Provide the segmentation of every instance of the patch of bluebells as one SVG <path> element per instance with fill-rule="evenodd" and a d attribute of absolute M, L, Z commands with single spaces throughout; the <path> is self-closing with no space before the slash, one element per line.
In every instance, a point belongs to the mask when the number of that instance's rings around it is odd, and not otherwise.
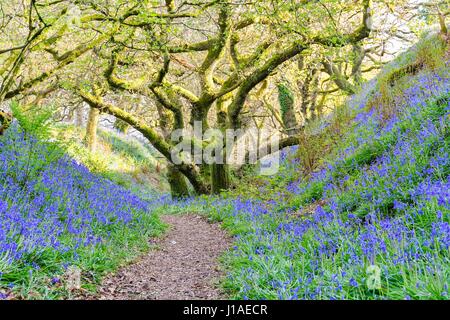
<path fill-rule="evenodd" d="M 343 147 L 332 162 L 313 174 L 309 181 L 294 181 L 287 184 L 285 194 L 301 196 L 319 183 L 322 188 L 319 198 L 323 201 L 319 205 L 304 203 L 301 208 L 285 206 L 286 197 L 276 194 L 273 201 L 236 198 L 219 198 L 199 204 L 214 217 L 221 219 L 236 233 L 236 245 L 227 259 L 230 269 L 226 286 L 233 289 L 238 298 L 255 299 L 447 299 L 450 279 L 450 160 L 449 156 L 450 74 L 448 68 L 434 72 L 428 71 L 411 78 L 411 86 L 396 98 L 397 115 L 387 121 L 375 110 L 363 111 L 376 84 L 370 82 L 364 90 L 349 101 L 349 106 L 358 112 L 354 128 L 344 140 Z M 364 145 L 370 145 L 379 140 L 383 147 L 378 155 L 368 163 L 348 162 Z M 376 266 L 381 284 L 380 288 L 370 288 L 366 283 L 372 275 L 370 266 Z M 286 151 L 281 156 L 286 181 L 294 164 Z M 261 192 L 270 193 L 270 184 L 261 188 Z M 438 97 L 445 98 L 436 103 Z"/>
<path fill-rule="evenodd" d="M 447 104 L 450 93 L 450 73 L 448 68 L 443 70 L 420 72 L 411 82 L 411 86 L 405 90 L 403 94 L 395 97 L 393 104 L 397 110 L 396 114 L 387 120 L 373 108 L 365 110 L 369 99 L 377 95 L 376 90 L 376 81 L 372 80 L 364 85 L 360 93 L 351 97 L 347 104 L 350 110 L 356 114 L 352 130 L 342 140 L 337 154 L 333 155 L 333 160 L 320 170 L 313 173 L 311 179 L 305 180 L 301 178 L 287 183 L 284 199 L 288 198 L 293 194 L 299 195 L 303 194 L 314 185 L 323 184 L 324 192 L 337 185 L 343 183 L 335 178 L 340 175 L 342 168 L 349 165 L 348 161 L 363 147 L 373 145 L 374 141 L 387 145 L 396 142 L 397 138 L 412 133 L 406 129 L 409 125 L 425 123 L 429 126 L 422 126 L 424 136 L 417 135 L 417 142 L 433 134 L 433 130 L 444 127 L 448 123 L 447 119 L 450 112 L 450 107 L 447 105 L 446 110 L 440 114 L 438 120 L 433 118 L 434 122 L 430 121 L 430 115 L 424 112 L 424 108 L 438 97 L 447 97 Z M 280 172 L 283 177 L 298 176 L 295 170 L 295 165 L 299 162 L 293 157 L 283 156 L 281 160 L 282 168 Z M 360 165 L 350 163 L 353 170 L 357 170 Z M 271 184 L 267 184 L 266 189 L 272 188 Z M 293 153 L 289 151 L 284 151 L 285 155 Z M 397 149 L 402 150 L 400 144 Z M 276 181 L 280 180 L 277 175 Z"/>
<path fill-rule="evenodd" d="M 125 232 L 127 228 L 144 233 L 149 231 L 148 218 L 153 203 L 142 200 L 134 194 L 106 179 L 101 178 L 89 172 L 87 168 L 61 153 L 58 148 L 50 143 L 40 141 L 26 134 L 15 125 L 0 138 L 0 214 L 0 270 L 5 274 L 19 266 L 28 266 L 33 270 L 39 270 L 40 260 L 46 253 L 60 261 L 76 264 L 81 250 L 107 244 L 115 231 Z"/>

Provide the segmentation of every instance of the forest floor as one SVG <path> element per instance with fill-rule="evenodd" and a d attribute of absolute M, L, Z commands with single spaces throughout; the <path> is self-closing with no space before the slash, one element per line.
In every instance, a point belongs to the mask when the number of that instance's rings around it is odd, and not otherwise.
<path fill-rule="evenodd" d="M 232 240 L 218 224 L 211 224 L 203 217 L 196 215 L 164 215 L 161 219 L 171 227 L 163 238 L 151 240 L 155 248 L 134 263 L 121 269 L 116 273 L 105 278 L 99 290 L 99 294 L 96 299 L 156 300 L 161 299 L 167 300 L 178 299 L 224 299 L 225 297 L 217 285 L 217 281 L 223 274 L 219 267 L 219 258 L 231 245 Z"/>

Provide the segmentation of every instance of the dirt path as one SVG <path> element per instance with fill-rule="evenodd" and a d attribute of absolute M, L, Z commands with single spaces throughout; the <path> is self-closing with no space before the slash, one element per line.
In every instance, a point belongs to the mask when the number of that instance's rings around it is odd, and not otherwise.
<path fill-rule="evenodd" d="M 181 299 L 220 299 L 224 297 L 216 285 L 217 279 L 223 275 L 218 268 L 218 257 L 231 246 L 231 240 L 217 224 L 210 224 L 202 217 L 195 215 L 181 215 L 179 216 L 164 216 L 162 219 L 171 226 L 165 237 L 156 241 L 157 249 L 151 251 L 134 264 L 123 268 L 117 273 L 105 279 L 101 288 L 99 299 Z"/>

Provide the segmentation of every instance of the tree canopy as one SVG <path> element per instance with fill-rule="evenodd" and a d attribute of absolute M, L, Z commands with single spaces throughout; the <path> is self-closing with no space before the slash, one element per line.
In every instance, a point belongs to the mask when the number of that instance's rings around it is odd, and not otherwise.
<path fill-rule="evenodd" d="M 195 121 L 202 123 L 202 128 L 244 129 L 254 126 L 267 126 L 281 134 L 281 147 L 299 143 L 295 134 L 306 122 L 321 116 L 338 103 L 340 97 L 354 93 L 357 87 L 392 56 L 402 42 L 413 40 L 415 27 L 423 19 L 433 19 L 445 27 L 445 18 L 448 14 L 448 1 L 432 1 L 426 2 L 378 0 L 338 1 L 334 0 L 244 1 L 212 0 L 179 1 L 91 0 L 16 0 L 1 4 L 0 65 L 0 105 L 14 99 L 27 106 L 38 106 L 50 99 L 63 117 L 86 103 L 91 108 L 112 116 L 141 133 L 167 160 L 170 166 L 174 189 L 185 190 L 179 187 L 185 176 L 199 194 L 229 188 L 228 166 L 212 166 L 212 170 L 189 161 L 179 164 L 173 163 L 171 156 L 174 146 L 169 134 L 172 130 L 191 128 Z"/>

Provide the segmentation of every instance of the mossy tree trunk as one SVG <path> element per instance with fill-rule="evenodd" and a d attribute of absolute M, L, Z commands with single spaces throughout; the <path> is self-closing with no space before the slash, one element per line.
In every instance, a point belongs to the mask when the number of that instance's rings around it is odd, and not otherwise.
<path fill-rule="evenodd" d="M 355 93 L 357 89 L 348 79 L 346 75 L 330 60 L 325 59 L 325 60 L 321 62 L 324 67 L 324 71 L 329 74 L 331 78 L 339 89 L 346 93 L 350 95 Z"/>
<path fill-rule="evenodd" d="M 142 133 L 145 138 L 169 161 L 172 157 L 171 151 L 173 146 L 167 142 L 162 135 L 157 132 L 154 128 L 148 125 L 144 121 L 120 108 L 104 102 L 101 97 L 92 94 L 81 90 L 77 92 L 83 99 L 85 101 L 94 107 L 118 118 L 130 124 L 133 128 Z M 209 188 L 201 178 L 195 165 L 191 163 L 176 164 L 177 169 L 184 174 L 191 183 L 195 191 L 199 194 L 205 194 L 209 193 Z"/>
<path fill-rule="evenodd" d="M 170 96 L 172 92 L 190 102 L 190 122 L 201 121 L 205 131 L 208 126 L 208 113 L 212 105 L 219 99 L 230 93 L 232 96 L 230 105 L 226 109 L 226 129 L 241 129 L 241 114 L 248 96 L 255 87 L 274 73 L 275 69 L 282 64 L 309 49 L 311 45 L 320 45 L 328 47 L 342 47 L 348 44 L 360 41 L 370 35 L 371 25 L 371 15 L 370 0 L 362 0 L 363 10 L 363 24 L 353 32 L 337 36 L 316 36 L 310 39 L 296 40 L 289 44 L 282 38 L 274 44 L 264 42 L 257 46 L 256 50 L 247 56 L 233 55 L 234 70 L 224 79 L 220 76 L 215 76 L 216 68 L 221 65 L 221 60 L 228 51 L 227 47 L 231 42 L 236 44 L 236 38 L 232 39 L 234 33 L 248 25 L 247 23 L 235 23 L 231 10 L 232 4 L 228 1 L 220 1 L 218 8 L 218 29 L 216 34 L 205 41 L 183 45 L 168 45 L 161 54 L 163 58 L 163 64 L 153 80 L 149 82 L 144 78 L 137 81 L 129 81 L 121 79 L 115 73 L 117 67 L 120 63 L 120 50 L 113 50 L 107 71 L 103 73 L 111 87 L 135 93 L 142 92 L 145 96 L 149 92 L 174 116 L 175 128 L 183 128 L 184 111 L 183 106 Z M 143 134 L 146 139 L 166 158 L 168 162 L 172 162 L 172 153 L 174 145 L 163 137 L 157 128 L 150 125 L 142 118 L 103 101 L 97 94 L 93 95 L 80 88 L 78 91 L 84 100 L 102 111 L 121 119 Z M 169 68 L 171 59 L 175 60 L 175 54 L 194 52 L 205 52 L 203 61 L 194 69 L 199 78 L 199 88 L 197 94 L 178 84 L 170 83 L 167 76 L 173 68 Z M 190 182 L 197 193 L 202 194 L 210 193 L 211 183 L 206 182 L 199 170 L 199 166 L 193 162 L 173 164 Z M 176 9 L 173 5 L 177 2 L 168 0 L 166 4 L 169 14 Z M 215 170 L 220 178 L 226 167 L 217 166 Z M 228 179 L 218 179 L 217 185 L 222 185 Z M 296 139 L 290 139 L 286 142 L 291 142 Z M 118 21 L 124 20 L 114 18 Z M 146 24 L 145 29 L 150 26 Z"/>
<path fill-rule="evenodd" d="M 84 110 L 83 105 L 78 105 L 75 111 L 75 122 L 76 126 L 82 127 L 83 126 L 84 118 Z"/>
<path fill-rule="evenodd" d="M 3 135 L 5 130 L 7 129 L 12 121 L 12 115 L 11 115 L 8 113 L 1 110 L 0 111 L 0 135 Z"/>
<path fill-rule="evenodd" d="M 319 70 L 317 66 L 309 62 L 307 67 L 303 57 L 299 59 L 298 67 L 300 72 L 305 72 L 306 75 L 303 81 L 298 81 L 298 88 L 300 92 L 301 103 L 300 106 L 300 111 L 303 118 L 304 122 L 311 120 L 313 120 L 317 117 L 318 113 L 316 109 L 317 105 L 317 101 L 319 80 Z M 306 123 L 301 123 L 303 127 Z"/>
<path fill-rule="evenodd" d="M 295 114 L 295 105 L 294 96 L 290 88 L 285 84 L 278 84 L 278 96 L 283 124 L 286 129 L 287 136 L 293 136 L 297 134 L 299 126 Z"/>
<path fill-rule="evenodd" d="M 230 186 L 230 183 L 229 168 L 227 164 L 212 164 L 211 167 L 211 175 L 212 189 L 212 193 L 217 194 L 221 192 L 221 191 L 228 190 Z"/>
<path fill-rule="evenodd" d="M 171 193 L 172 199 L 177 199 L 189 197 L 189 191 L 188 184 L 184 175 L 173 165 L 169 163 L 167 169 L 167 180 L 170 186 Z M 160 121 L 160 125 L 164 139 L 170 144 L 170 130 L 172 126 L 179 127 L 183 124 L 175 121 L 172 113 L 167 110 L 161 103 L 157 101 L 156 105 L 159 116 Z M 127 123 L 121 120 L 124 124 L 128 124 Z"/>
<path fill-rule="evenodd" d="M 363 81 L 362 70 L 362 66 L 364 59 L 366 55 L 364 48 L 358 43 L 356 43 L 352 45 L 353 49 L 352 73 L 351 75 L 356 86 L 359 86 Z"/>
<path fill-rule="evenodd" d="M 176 199 L 185 198 L 189 196 L 189 191 L 187 183 L 184 175 L 179 171 L 173 165 L 169 165 L 168 168 L 167 176 L 168 182 L 170 186 L 172 198 Z"/>
<path fill-rule="evenodd" d="M 130 127 L 130 125 L 124 121 L 120 119 L 116 118 L 115 122 L 114 123 L 114 128 L 120 132 L 126 134 L 127 134 Z"/>
<path fill-rule="evenodd" d="M 229 168 L 229 166 L 226 162 L 227 158 L 226 151 L 227 149 L 225 144 L 222 153 L 222 157 L 223 163 L 215 163 L 210 166 L 210 172 L 211 190 L 213 194 L 218 194 L 222 191 L 230 189 L 231 182 Z M 217 100 L 216 106 L 216 111 L 218 127 L 222 132 L 224 138 L 226 135 L 225 133 L 227 125 L 227 108 L 229 105 L 231 99 L 231 95 L 227 95 Z"/>
<path fill-rule="evenodd" d="M 88 119 L 86 127 L 86 134 L 84 139 L 85 143 L 89 150 L 93 151 L 96 147 L 97 143 L 97 130 L 100 112 L 100 110 L 96 108 L 91 107 L 89 111 Z"/>

